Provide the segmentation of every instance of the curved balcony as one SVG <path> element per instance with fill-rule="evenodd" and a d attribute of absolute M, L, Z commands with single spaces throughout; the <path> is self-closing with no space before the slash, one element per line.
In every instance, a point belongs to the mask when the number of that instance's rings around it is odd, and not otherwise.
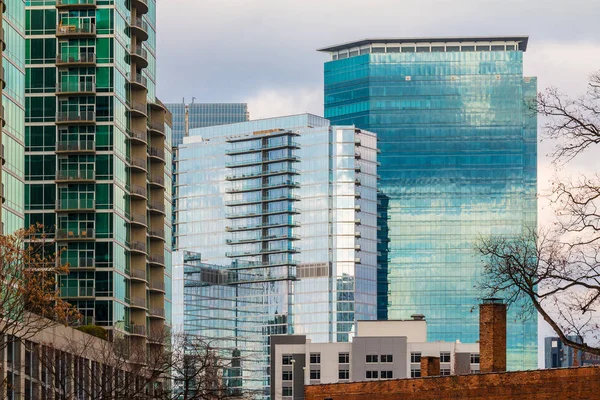
<path fill-rule="evenodd" d="M 77 170 L 69 171 L 71 170 L 63 171 L 57 171 L 55 181 L 58 182 L 82 182 L 82 183 L 95 181 L 95 170 Z"/>
<path fill-rule="evenodd" d="M 60 10 L 65 10 L 94 9 L 97 7 L 96 0 L 56 0 L 56 8 Z"/>
<path fill-rule="evenodd" d="M 132 185 L 130 192 L 130 196 L 135 197 L 139 199 L 143 199 L 143 200 L 147 199 L 147 188 L 143 186 L 137 185 Z"/>
<path fill-rule="evenodd" d="M 75 124 L 96 124 L 96 113 L 92 111 L 68 111 L 66 112 L 57 112 L 56 125 Z"/>
<path fill-rule="evenodd" d="M 2 35 L 0 39 L 1 41 L 2 46 L 2 50 L 5 51 L 6 49 L 5 32 L 4 28 L 2 28 Z"/>
<path fill-rule="evenodd" d="M 136 101 L 132 101 L 129 105 L 131 115 L 137 117 L 142 117 L 146 118 L 147 116 L 147 107 L 145 103 Z"/>
<path fill-rule="evenodd" d="M 144 68 L 148 67 L 148 55 L 147 51 L 143 47 L 138 45 L 139 46 L 136 46 L 130 50 L 130 56 L 132 61 L 134 61 L 139 68 Z"/>
<path fill-rule="evenodd" d="M 6 199 L 4 195 L 4 183 L 1 184 L 1 189 L 0 196 L 2 200 L 2 203 L 5 203 Z M 4 228 L 2 224 L 2 232 L 4 232 Z"/>
<path fill-rule="evenodd" d="M 148 5 L 148 0 L 132 0 L 132 6 L 136 8 L 138 16 L 140 14 L 144 14 L 148 13 L 149 10 Z"/>
<path fill-rule="evenodd" d="M 143 254 L 147 254 L 147 250 L 146 244 L 145 242 L 137 241 L 133 241 L 130 246 L 130 250 L 132 253 Z"/>
<path fill-rule="evenodd" d="M 96 25 L 91 23 L 70 25 L 66 25 L 61 23 L 57 26 L 56 31 L 56 38 L 91 38 L 96 36 Z"/>
<path fill-rule="evenodd" d="M 253 173 L 235 174 L 230 175 L 226 176 L 226 180 L 231 181 L 254 178 L 279 175 L 290 174 L 296 175 L 299 174 L 298 170 L 293 168 L 284 168 L 286 169 L 281 169 L 270 171 L 261 171 Z"/>
<path fill-rule="evenodd" d="M 147 227 L 147 216 L 143 214 L 132 214 L 130 220 L 131 225 L 136 225 L 140 227 Z"/>
<path fill-rule="evenodd" d="M 0 156 L 1 164 L 4 165 L 5 165 L 6 161 L 5 156 L 5 148 L 3 144 L 2 143 Z"/>
<path fill-rule="evenodd" d="M 96 148 L 95 141 L 89 140 L 81 140 L 77 141 L 57 141 L 55 153 L 91 153 L 95 152 Z"/>
<path fill-rule="evenodd" d="M 232 194 L 237 193 L 241 193 L 262 190 L 266 189 L 281 188 L 287 187 L 288 188 L 300 188 L 300 183 L 296 181 L 287 180 L 283 181 L 271 183 L 267 183 L 255 185 L 250 185 L 237 188 L 235 187 L 227 188 L 226 193 Z"/>
<path fill-rule="evenodd" d="M 165 312 L 164 308 L 150 308 L 149 311 L 149 317 L 152 318 L 165 319 Z"/>
<path fill-rule="evenodd" d="M 66 96 L 83 95 L 90 96 L 96 94 L 96 87 L 95 83 L 89 82 L 58 82 L 56 90 L 56 95 L 68 95 Z"/>
<path fill-rule="evenodd" d="M 6 12 L 6 5 L 5 1 L 7 0 L 0 0 L 0 4 L 2 8 L 2 13 Z"/>
<path fill-rule="evenodd" d="M 149 157 L 151 161 L 158 161 L 164 164 L 165 162 L 165 152 L 163 149 L 155 147 L 150 147 L 148 150 L 148 157 Z"/>
<path fill-rule="evenodd" d="M 149 202 L 148 207 L 148 208 L 151 213 L 157 214 L 166 215 L 165 211 L 165 207 L 164 203 L 158 202 Z"/>
<path fill-rule="evenodd" d="M 152 228 L 151 227 L 148 231 L 148 236 L 153 240 L 157 240 L 164 241 L 165 239 L 165 233 L 164 229 Z"/>
<path fill-rule="evenodd" d="M 130 26 L 132 34 L 134 34 L 140 41 L 144 41 L 148 40 L 148 25 L 142 18 L 138 17 L 139 18 L 132 19 Z"/>
<path fill-rule="evenodd" d="M 164 123 L 150 121 L 148 124 L 148 127 L 149 131 L 158 133 L 159 134 L 163 136 L 165 136 L 165 130 Z"/>
<path fill-rule="evenodd" d="M 58 229 L 56 232 L 56 239 L 59 240 L 70 241 L 74 241 L 95 240 L 95 229 L 76 229 L 72 230 L 68 229 Z"/>
<path fill-rule="evenodd" d="M 165 267 L 165 257 L 161 255 L 154 255 L 152 254 L 148 256 L 148 261 L 150 265 L 156 266 Z"/>
<path fill-rule="evenodd" d="M 130 140 L 133 141 L 137 142 L 141 144 L 147 145 L 147 132 L 143 130 L 131 130 L 130 132 L 129 130 Z"/>
<path fill-rule="evenodd" d="M 95 208 L 96 204 L 94 199 L 61 199 L 56 202 L 55 211 L 58 212 L 95 212 Z"/>
<path fill-rule="evenodd" d="M 235 219 L 251 217 L 265 216 L 279 214 L 300 214 L 300 209 L 293 207 L 288 207 L 283 209 L 277 210 L 248 211 L 244 212 L 226 213 L 226 219 Z"/>
<path fill-rule="evenodd" d="M 134 336 L 140 336 L 145 337 L 146 335 L 146 326 L 144 325 L 130 325 L 129 328 L 129 333 Z"/>
<path fill-rule="evenodd" d="M 150 103 L 151 106 L 154 110 L 159 111 L 169 112 L 168 108 L 158 100 L 155 102 Z"/>
<path fill-rule="evenodd" d="M 258 197 L 250 199 L 243 199 L 227 201 L 225 203 L 226 206 L 247 205 L 252 204 L 265 203 L 285 200 L 294 201 L 299 201 L 300 197 L 295 195 L 287 194 L 288 195 L 276 196 L 268 196 Z"/>
<path fill-rule="evenodd" d="M 0 79 L 1 81 L 2 89 L 5 89 L 6 85 L 5 74 L 5 68 L 3 67 L 1 67 L 1 71 L 2 70 Z"/>
<path fill-rule="evenodd" d="M 0 118 L 2 122 L 1 123 L 2 127 L 4 127 L 6 126 L 5 113 L 5 108 L 2 104 Z"/>
<path fill-rule="evenodd" d="M 134 297 L 131 299 L 130 306 L 132 308 L 147 310 L 146 299 L 142 297 Z"/>
<path fill-rule="evenodd" d="M 133 169 L 143 172 L 147 172 L 147 163 L 146 159 L 139 157 L 133 157 L 131 160 L 130 164 L 130 168 Z"/>
<path fill-rule="evenodd" d="M 161 188 L 165 188 L 164 177 L 160 175 L 156 174 L 150 174 L 148 177 L 150 186 Z"/>
<path fill-rule="evenodd" d="M 160 292 L 161 293 L 165 293 L 165 284 L 163 281 L 159 281 L 151 280 L 149 285 L 149 289 L 152 291 Z"/>
<path fill-rule="evenodd" d="M 70 54 L 58 54 L 56 58 L 56 66 L 61 67 L 66 66 L 64 67 L 74 66 L 72 67 L 96 66 L 96 53 L 81 53 L 79 54 L 72 55 Z"/>
<path fill-rule="evenodd" d="M 138 73 L 136 74 L 130 75 L 129 81 L 133 89 L 134 88 L 143 90 L 147 90 L 147 78 Z M 147 113 L 146 109 L 145 112 Z M 144 107 L 146 107 L 145 104 Z"/>
<path fill-rule="evenodd" d="M 131 269 L 130 274 L 130 278 L 132 281 L 147 282 L 146 274 L 146 270 L 142 269 Z"/>

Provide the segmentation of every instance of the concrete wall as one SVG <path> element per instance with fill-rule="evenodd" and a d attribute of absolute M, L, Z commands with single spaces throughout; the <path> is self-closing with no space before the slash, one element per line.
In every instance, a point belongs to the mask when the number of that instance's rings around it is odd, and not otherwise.
<path fill-rule="evenodd" d="M 408 342 L 427 342 L 427 325 L 425 320 L 392 320 L 390 321 L 358 321 L 356 325 L 356 337 L 391 337 L 406 336 Z"/>
<path fill-rule="evenodd" d="M 352 344 L 351 377 L 352 381 L 366 381 L 366 370 L 379 371 L 378 376 L 381 377 L 381 371 L 393 371 L 393 378 L 403 378 L 407 377 L 407 337 L 355 337 Z M 366 363 L 366 355 L 379 355 L 378 363 Z M 381 363 L 380 359 L 381 355 L 393 355 L 393 363 Z"/>
<path fill-rule="evenodd" d="M 394 380 L 327 385 L 306 386 L 305 391 L 305 400 L 439 400 L 553 400 L 557 399 L 584 400 L 598 399 L 600 391 L 600 366 L 576 368 L 494 373 L 444 377 Z"/>

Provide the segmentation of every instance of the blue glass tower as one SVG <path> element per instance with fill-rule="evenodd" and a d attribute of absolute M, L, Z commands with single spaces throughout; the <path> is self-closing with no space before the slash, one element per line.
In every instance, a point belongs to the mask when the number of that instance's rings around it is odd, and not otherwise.
<path fill-rule="evenodd" d="M 537 167 L 536 118 L 528 112 L 525 102 L 536 95 L 536 78 L 523 78 L 523 57 L 527 44 L 527 37 L 377 39 L 354 42 L 322 49 L 331 55 L 331 61 L 325 63 L 325 116 L 335 124 L 352 124 L 377 133 L 381 153 L 380 162 L 379 201 L 378 318 L 406 318 L 415 313 L 425 314 L 429 323 L 429 340 L 459 340 L 472 342 L 478 339 L 478 318 L 476 306 L 481 295 L 475 288 L 483 267 L 474 250 L 474 243 L 480 235 L 500 234 L 513 235 L 537 224 L 537 203 L 536 199 Z M 508 341 L 508 365 L 510 369 L 536 368 L 537 364 L 537 320 L 521 321 L 514 310 L 509 312 Z"/>

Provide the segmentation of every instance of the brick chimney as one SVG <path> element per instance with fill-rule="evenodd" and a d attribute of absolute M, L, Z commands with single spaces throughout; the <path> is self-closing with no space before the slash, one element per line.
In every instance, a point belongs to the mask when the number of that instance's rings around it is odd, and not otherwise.
<path fill-rule="evenodd" d="M 480 350 L 480 372 L 501 372 L 506 371 L 506 313 L 507 308 L 502 299 L 493 298 L 484 299 L 482 304 L 480 304 L 480 338 L 479 342 Z"/>
<path fill-rule="evenodd" d="M 421 376 L 423 377 L 440 376 L 440 358 L 431 356 L 422 356 L 421 359 Z"/>

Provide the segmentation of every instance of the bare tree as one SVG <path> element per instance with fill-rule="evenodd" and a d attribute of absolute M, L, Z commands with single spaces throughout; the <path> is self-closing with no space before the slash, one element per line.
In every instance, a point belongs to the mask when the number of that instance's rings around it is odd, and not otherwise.
<path fill-rule="evenodd" d="M 541 232 L 529 231 L 518 237 L 504 237 L 494 236 L 480 239 L 476 245 L 477 252 L 484 257 L 485 267 L 480 287 L 485 297 L 505 297 L 510 305 L 520 305 L 522 313 L 538 312 L 555 331 L 564 343 L 576 349 L 600 355 L 600 329 L 597 312 L 600 301 L 600 175 L 596 173 L 590 176 L 581 175 L 577 180 L 555 179 L 551 198 L 559 220 L 553 230 Z M 587 93 L 572 100 L 553 87 L 540 94 L 531 108 L 547 120 L 544 129 L 544 136 L 557 142 L 552 155 L 557 166 L 562 166 L 600 143 L 600 71 L 591 76 Z M 572 334 L 584 338 L 583 343 L 569 339 Z"/>

